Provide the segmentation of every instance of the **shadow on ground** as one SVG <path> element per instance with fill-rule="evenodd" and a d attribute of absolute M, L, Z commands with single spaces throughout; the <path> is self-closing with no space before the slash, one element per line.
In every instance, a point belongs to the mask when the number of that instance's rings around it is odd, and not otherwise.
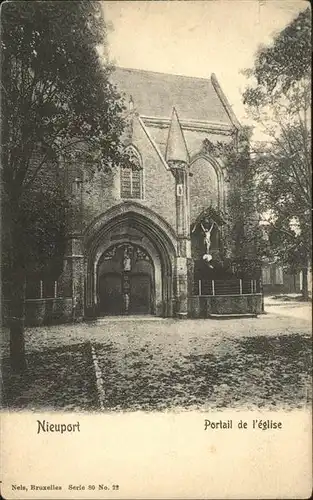
<path fill-rule="evenodd" d="M 284 302 L 298 302 L 311 303 L 312 301 L 312 297 L 310 297 L 307 299 L 302 296 L 303 295 L 285 294 L 277 294 L 279 295 L 270 296 L 267 298 L 274 300 L 276 300 Z"/>
<path fill-rule="evenodd" d="M 181 409 L 223 409 L 227 408 L 250 409 L 254 408 L 285 409 L 300 408 L 308 405 L 311 398 L 311 340 L 309 335 L 290 335 L 224 338 L 215 346 L 207 345 L 205 352 L 194 352 L 191 347 L 189 352 L 178 343 L 170 349 L 147 341 L 135 347 L 131 344 L 125 344 L 124 349 L 118 341 L 92 342 L 102 375 L 105 397 L 104 406 L 107 411 L 159 411 Z M 28 357 L 28 372 L 23 378 L 11 375 L 8 359 L 3 360 L 4 390 L 4 405 L 14 409 L 40 410 L 91 411 L 100 409 L 94 368 L 91 353 L 90 341 L 30 353 Z"/>
<path fill-rule="evenodd" d="M 22 376 L 11 374 L 8 358 L 2 360 L 4 393 L 4 406 L 14 409 L 42 410 L 44 409 L 76 411 L 98 409 L 98 400 L 95 382 L 95 377 L 91 357 L 90 342 L 35 352 L 27 356 L 28 371 Z"/>
<path fill-rule="evenodd" d="M 292 408 L 305 406 L 311 398 L 311 347 L 310 338 L 302 335 L 282 335 L 275 337 L 261 336 L 253 338 L 245 337 L 237 340 L 225 339 L 219 353 L 193 354 L 173 358 L 164 356 L 164 353 L 154 353 L 147 348 L 122 354 L 111 345 L 99 344 L 95 346 L 105 385 L 107 409 L 115 410 L 164 410 L 178 408 L 245 408 L 254 407 L 275 409 L 283 407 Z"/>

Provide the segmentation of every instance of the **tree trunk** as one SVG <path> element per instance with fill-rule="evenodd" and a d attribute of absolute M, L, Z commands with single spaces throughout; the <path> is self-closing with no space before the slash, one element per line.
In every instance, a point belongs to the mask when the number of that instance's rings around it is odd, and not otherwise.
<path fill-rule="evenodd" d="M 309 300 L 308 287 L 308 268 L 307 266 L 302 268 L 302 297 L 304 301 L 308 301 Z"/>
<path fill-rule="evenodd" d="M 12 371 L 19 374 L 24 373 L 27 367 L 25 352 L 24 327 L 25 319 L 25 298 L 26 282 L 24 274 L 21 272 L 12 274 L 10 301 L 10 359 Z"/>
<path fill-rule="evenodd" d="M 9 202 L 5 204 L 4 219 L 7 229 L 7 254 L 8 258 L 7 267 L 7 278 L 9 285 L 9 316 L 10 338 L 10 360 L 11 368 L 14 373 L 20 374 L 24 372 L 27 367 L 25 353 L 24 328 L 25 318 L 25 303 L 26 285 L 25 262 L 25 249 L 23 245 L 23 229 L 21 220 L 17 193 L 13 191 L 8 196 Z"/>

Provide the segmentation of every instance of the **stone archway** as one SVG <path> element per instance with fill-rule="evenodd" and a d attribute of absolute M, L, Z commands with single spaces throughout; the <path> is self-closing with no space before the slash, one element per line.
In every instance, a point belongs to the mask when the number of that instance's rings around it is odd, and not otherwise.
<path fill-rule="evenodd" d="M 106 309 L 103 305 L 105 293 L 117 294 L 120 305 L 116 309 L 115 314 L 125 313 L 125 294 L 128 294 L 124 279 L 129 279 L 129 289 L 131 294 L 129 312 L 149 313 L 165 317 L 173 315 L 173 272 L 176 254 L 176 243 L 175 234 L 165 221 L 152 211 L 136 203 L 126 202 L 108 211 L 98 218 L 87 230 L 85 236 L 85 315 L 94 317 L 104 313 L 110 313 L 110 308 Z M 114 263 L 103 265 L 103 260 L 110 250 L 116 248 L 123 248 L 127 247 L 140 250 L 149 258 L 150 267 L 142 265 L 125 272 L 121 267 L 121 254 Z M 150 306 L 140 308 L 139 291 L 141 287 L 146 287 L 146 291 L 150 293 Z M 134 307 L 136 293 L 138 306 Z M 100 284 L 101 279 L 104 284 Z"/>

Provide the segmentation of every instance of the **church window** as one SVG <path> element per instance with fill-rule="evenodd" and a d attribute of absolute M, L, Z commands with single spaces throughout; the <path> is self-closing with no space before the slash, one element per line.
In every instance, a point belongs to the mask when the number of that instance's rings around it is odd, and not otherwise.
<path fill-rule="evenodd" d="M 123 167 L 121 171 L 121 197 L 124 198 L 131 198 L 132 190 L 132 181 L 131 176 L 132 178 L 132 172 L 131 168 L 127 167 Z"/>
<path fill-rule="evenodd" d="M 132 198 L 139 199 L 143 198 L 143 172 L 142 168 L 141 159 L 138 152 L 133 146 L 129 146 L 126 151 L 126 154 L 128 158 L 126 164 L 121 167 L 121 198 Z"/>

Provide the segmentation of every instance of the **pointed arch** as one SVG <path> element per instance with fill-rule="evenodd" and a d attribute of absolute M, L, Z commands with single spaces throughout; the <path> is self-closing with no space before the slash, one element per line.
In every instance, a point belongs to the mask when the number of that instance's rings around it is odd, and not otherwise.
<path fill-rule="evenodd" d="M 143 168 L 142 165 L 142 158 L 140 153 L 137 147 L 133 144 L 130 144 L 125 148 L 124 152 L 129 158 L 130 162 L 133 163 L 134 167 L 135 168 L 139 168 L 137 169 Z"/>
<path fill-rule="evenodd" d="M 93 311 L 92 315 L 97 314 L 98 301 L 97 293 L 98 287 L 98 276 L 97 272 L 99 259 L 115 242 L 132 245 L 136 243 L 152 257 L 155 278 L 154 283 L 155 311 L 158 316 L 171 316 L 173 312 L 173 304 L 174 290 L 173 286 L 175 259 L 177 254 L 175 234 L 171 228 L 160 216 L 149 209 L 131 201 L 127 201 L 110 209 L 97 218 L 89 227 L 84 236 L 86 276 L 85 289 L 85 311 Z"/>
<path fill-rule="evenodd" d="M 225 208 L 225 187 L 223 171 L 220 163 L 210 155 L 206 153 L 200 153 L 192 157 L 190 164 L 190 174 L 191 172 L 190 187 L 191 219 L 195 219 L 201 211 L 205 209 L 209 206 L 213 206 L 216 210 L 224 212 Z"/>

